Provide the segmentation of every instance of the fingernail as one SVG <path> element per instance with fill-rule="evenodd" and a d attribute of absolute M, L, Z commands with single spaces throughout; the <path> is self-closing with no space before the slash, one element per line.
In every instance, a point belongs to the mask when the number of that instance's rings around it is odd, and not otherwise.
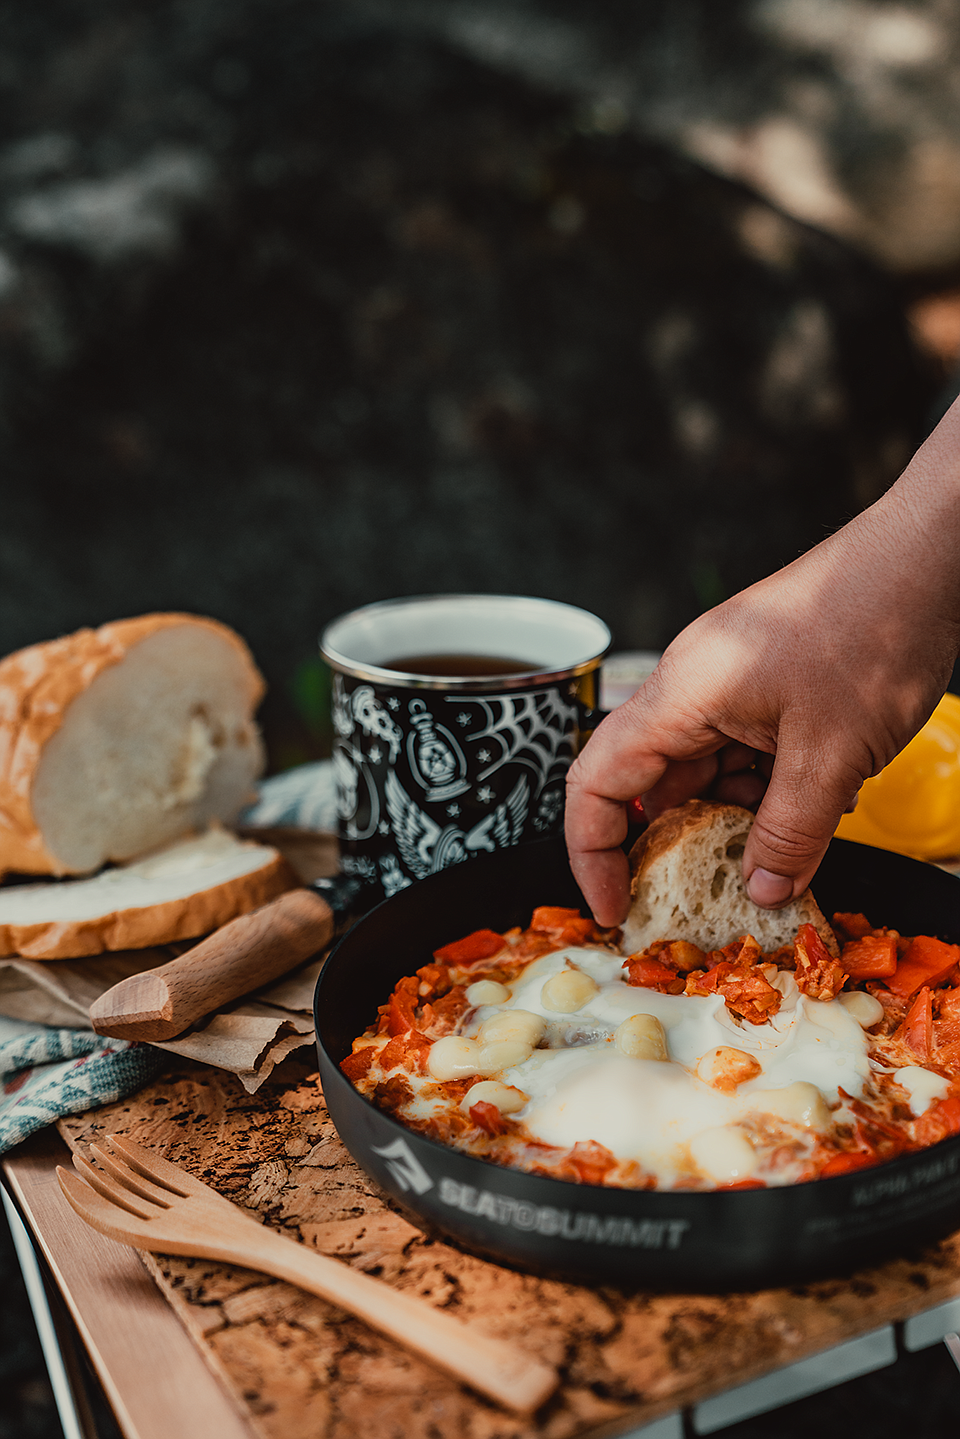
<path fill-rule="evenodd" d="M 758 867 L 747 880 L 747 890 L 753 902 L 762 907 L 771 907 L 782 904 L 792 897 L 793 889 L 793 882 L 790 878 L 774 874 Z"/>

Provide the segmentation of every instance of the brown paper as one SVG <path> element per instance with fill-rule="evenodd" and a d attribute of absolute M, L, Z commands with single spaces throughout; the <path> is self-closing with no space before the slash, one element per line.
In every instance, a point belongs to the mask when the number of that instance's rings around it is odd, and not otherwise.
<path fill-rule="evenodd" d="M 313 993 L 322 960 L 314 960 L 267 988 L 226 1007 L 175 1040 L 157 1044 L 156 1048 L 236 1073 L 249 1093 L 255 1092 L 281 1060 L 292 1051 L 315 1041 L 312 1014 Z M 55 1027 L 89 1029 L 89 1007 L 93 1000 L 122 979 L 170 960 L 171 951 L 156 949 L 102 955 L 86 959 L 41 962 L 15 957 L 0 959 L 0 1015 Z"/>

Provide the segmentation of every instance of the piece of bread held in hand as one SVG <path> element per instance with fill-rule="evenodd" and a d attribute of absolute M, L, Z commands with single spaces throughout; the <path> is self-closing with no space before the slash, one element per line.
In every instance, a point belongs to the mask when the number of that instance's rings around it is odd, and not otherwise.
<path fill-rule="evenodd" d="M 706 951 L 718 949 L 750 933 L 766 953 L 792 942 L 801 923 L 813 923 L 831 954 L 838 955 L 837 940 L 809 889 L 785 907 L 773 911 L 756 906 L 747 894 L 740 864 L 754 816 L 748 810 L 728 804 L 691 800 L 657 818 L 631 849 L 631 909 L 623 927 L 624 952 L 640 952 L 659 939 L 683 939 Z"/>
<path fill-rule="evenodd" d="M 299 885 L 299 880 L 276 848 L 240 839 L 217 827 L 202 836 L 179 841 L 129 863 L 104 870 L 93 877 L 0 886 L 0 955 L 16 954 L 43 960 L 80 957 L 116 950 L 138 949 L 201 936 Z"/>
<path fill-rule="evenodd" d="M 228 824 L 250 798 L 264 758 L 253 714 L 263 694 L 263 681 L 244 642 L 219 622 L 183 614 L 154 614 L 88 629 L 13 653 L 0 662 L 0 873 L 86 874 L 146 852 L 188 833 L 202 832 L 213 819 Z"/>

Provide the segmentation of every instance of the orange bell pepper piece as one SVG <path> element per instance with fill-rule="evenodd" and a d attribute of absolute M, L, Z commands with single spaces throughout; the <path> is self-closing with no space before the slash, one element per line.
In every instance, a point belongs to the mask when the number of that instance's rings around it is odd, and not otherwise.
<path fill-rule="evenodd" d="M 917 1144 L 923 1147 L 933 1144 L 944 1138 L 960 1133 L 960 1098 L 949 1097 L 936 1103 L 915 1121 L 914 1133 Z"/>
<path fill-rule="evenodd" d="M 538 931 L 550 932 L 556 930 L 562 930 L 571 920 L 578 920 L 582 917 L 578 909 L 552 906 L 538 906 L 533 912 L 529 928 Z"/>
<path fill-rule="evenodd" d="M 935 988 L 946 980 L 960 961 L 960 946 L 947 943 L 931 936 L 920 935 L 912 939 L 904 956 L 898 963 L 895 972 L 888 980 L 887 987 L 901 999 L 908 999 L 924 985 Z"/>
<path fill-rule="evenodd" d="M 674 969 L 656 959 L 644 954 L 638 954 L 627 959 L 622 967 L 625 972 L 623 978 L 625 983 L 631 986 L 651 988 L 661 992 L 677 994 L 683 993 L 685 982 Z"/>
<path fill-rule="evenodd" d="M 442 963 L 454 965 L 469 965 L 492 957 L 504 948 L 505 941 L 502 935 L 487 929 L 480 929 L 463 938 L 446 945 L 434 952 L 434 958 Z"/>
<path fill-rule="evenodd" d="M 820 1177 L 834 1177 L 869 1167 L 878 1163 L 880 1157 L 872 1152 L 860 1150 L 842 1152 L 835 1155 L 820 1168 Z"/>
<path fill-rule="evenodd" d="M 925 986 L 914 1000 L 897 1034 L 901 1038 L 907 1043 L 922 1065 L 930 1058 L 933 1039 L 932 995 L 930 989 Z"/>
<path fill-rule="evenodd" d="M 898 959 L 896 934 L 866 935 L 843 945 L 841 962 L 843 968 L 852 979 L 857 980 L 876 978 L 885 978 L 895 975 Z"/>

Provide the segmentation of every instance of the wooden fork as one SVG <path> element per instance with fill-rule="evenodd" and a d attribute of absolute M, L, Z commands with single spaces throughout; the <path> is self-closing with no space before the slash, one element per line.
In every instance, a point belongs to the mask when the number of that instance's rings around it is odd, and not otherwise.
<path fill-rule="evenodd" d="M 106 1148 L 91 1143 L 90 1152 L 102 1168 L 96 1168 L 74 1153 L 73 1162 L 82 1178 L 59 1166 L 57 1172 L 61 1190 L 76 1213 L 95 1229 L 119 1242 L 152 1251 L 212 1259 L 260 1270 L 312 1292 L 354 1314 L 494 1401 L 522 1413 L 531 1414 L 553 1393 L 559 1381 L 557 1371 L 508 1342 L 480 1333 L 415 1297 L 394 1290 L 382 1282 L 267 1229 L 195 1177 L 125 1137 L 105 1136 Z"/>

